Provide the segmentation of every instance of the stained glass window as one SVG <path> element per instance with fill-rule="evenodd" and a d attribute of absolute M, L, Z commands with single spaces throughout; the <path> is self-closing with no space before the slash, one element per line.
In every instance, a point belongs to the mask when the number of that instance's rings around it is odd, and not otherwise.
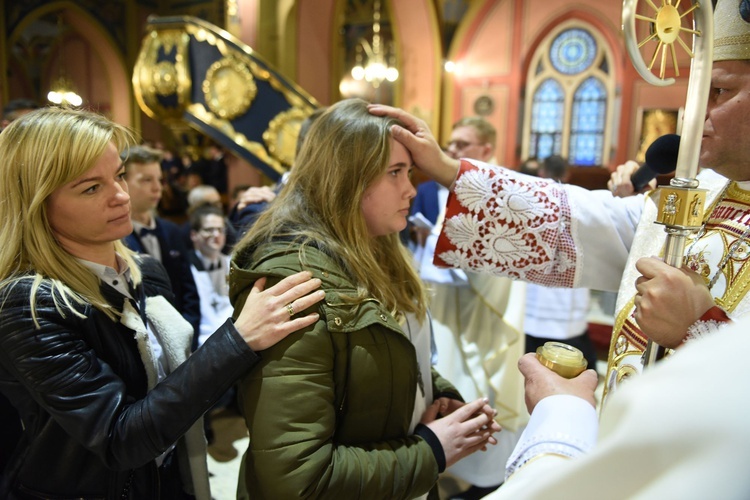
<path fill-rule="evenodd" d="M 597 32 L 581 21 L 567 21 L 566 26 L 554 31 L 541 42 L 529 66 L 527 85 L 529 99 L 526 104 L 527 141 L 522 146 L 524 158 L 543 159 L 553 154 L 558 154 L 566 158 L 571 165 L 586 166 L 600 166 L 605 160 L 605 152 L 610 146 L 608 117 L 611 110 L 615 87 L 611 70 L 610 54 Z"/>
<path fill-rule="evenodd" d="M 568 75 L 573 75 L 581 73 L 590 67 L 593 62 L 597 52 L 597 46 L 595 40 L 587 31 L 577 28 L 572 28 L 564 31 L 557 36 L 553 42 L 550 49 L 550 59 L 554 68 L 561 73 Z"/>

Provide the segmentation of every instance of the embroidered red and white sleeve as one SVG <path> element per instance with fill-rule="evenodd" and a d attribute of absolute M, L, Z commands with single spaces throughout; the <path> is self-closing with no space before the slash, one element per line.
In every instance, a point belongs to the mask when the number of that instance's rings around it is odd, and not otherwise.
<path fill-rule="evenodd" d="M 570 229 L 570 207 L 565 189 L 560 184 L 519 174 L 500 167 L 478 166 L 464 160 L 448 200 L 444 224 L 436 248 L 434 262 L 437 267 L 453 267 L 504 276 L 549 286 L 572 287 L 574 283 L 576 260 L 575 244 Z"/>
<path fill-rule="evenodd" d="M 723 309 L 718 306 L 714 306 L 707 311 L 692 325 L 688 329 L 686 337 L 683 339 L 683 343 L 703 337 L 714 333 L 720 329 L 732 323 L 732 321 Z"/>

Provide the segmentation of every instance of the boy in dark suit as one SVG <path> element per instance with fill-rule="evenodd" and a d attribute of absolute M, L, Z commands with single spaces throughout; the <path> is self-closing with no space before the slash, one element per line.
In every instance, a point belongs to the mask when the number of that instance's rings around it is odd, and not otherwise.
<path fill-rule="evenodd" d="M 159 151 L 143 146 L 135 146 L 123 151 L 121 157 L 126 169 L 126 179 L 131 200 L 131 215 L 134 231 L 124 239 L 125 244 L 133 250 L 151 255 L 161 262 L 167 271 L 175 297 L 174 306 L 193 327 L 197 338 L 200 322 L 200 303 L 195 283 L 191 274 L 187 250 L 179 226 L 171 222 L 156 216 L 156 208 L 162 196 L 162 184 L 163 176 L 160 164 L 161 155 Z"/>

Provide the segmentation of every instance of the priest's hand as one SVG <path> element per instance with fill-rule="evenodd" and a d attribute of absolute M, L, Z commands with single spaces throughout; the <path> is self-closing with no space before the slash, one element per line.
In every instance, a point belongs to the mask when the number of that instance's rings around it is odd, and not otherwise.
<path fill-rule="evenodd" d="M 636 269 L 643 275 L 635 281 L 636 292 L 634 317 L 643 333 L 653 341 L 662 346 L 675 349 L 682 343 L 687 334 L 688 328 L 698 320 L 707 311 L 714 306 L 714 301 L 703 277 L 687 268 L 676 268 L 655 257 L 640 258 L 636 263 Z"/>
<path fill-rule="evenodd" d="M 537 404 L 546 397 L 554 395 L 572 395 L 585 400 L 595 407 L 596 403 L 594 394 L 598 381 L 598 376 L 594 369 L 587 370 L 573 379 L 567 379 L 558 375 L 553 371 L 541 364 L 534 353 L 527 353 L 519 359 L 518 367 L 525 379 L 525 399 L 528 412 L 532 413 Z"/>
<path fill-rule="evenodd" d="M 426 123 L 401 109 L 385 105 L 372 104 L 367 107 L 371 114 L 379 116 L 387 116 L 400 120 L 405 126 L 393 125 L 391 129 L 391 135 L 408 149 L 417 168 L 424 173 L 443 185 L 450 188 L 456 177 L 460 166 L 460 161 L 451 158 L 441 149 Z"/>

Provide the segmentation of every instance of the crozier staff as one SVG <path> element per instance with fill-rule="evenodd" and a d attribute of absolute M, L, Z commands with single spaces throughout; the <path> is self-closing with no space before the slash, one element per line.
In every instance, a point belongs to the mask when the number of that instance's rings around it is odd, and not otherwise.
<path fill-rule="evenodd" d="M 132 140 L 128 130 L 92 112 L 43 108 L 14 121 L 0 136 L 0 240 L 0 390 L 16 406 L 24 424 L 24 434 L 2 479 L 1 498 L 146 498 L 211 500 L 201 417 L 234 382 L 260 361 L 256 351 L 268 348 L 292 332 L 316 322 L 317 313 L 290 319 L 286 307 L 306 308 L 321 300 L 320 281 L 305 273 L 295 274 L 264 291 L 264 280 L 257 280 L 235 322 L 227 321 L 189 358 L 193 329 L 169 303 L 169 281 L 163 268 L 149 257 L 138 257 L 119 241 L 132 230 L 128 192 L 119 153 Z"/>

